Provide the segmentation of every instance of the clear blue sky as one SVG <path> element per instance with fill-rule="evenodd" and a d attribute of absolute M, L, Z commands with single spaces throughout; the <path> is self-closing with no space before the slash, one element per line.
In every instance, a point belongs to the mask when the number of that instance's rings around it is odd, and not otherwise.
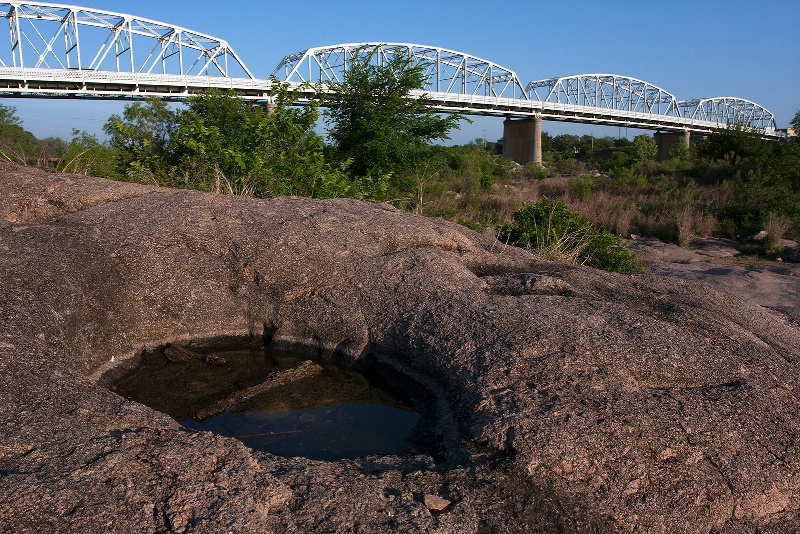
<path fill-rule="evenodd" d="M 258 1 L 232 0 L 81 0 L 76 5 L 120 12 L 174 24 L 226 40 L 257 77 L 268 77 L 283 56 L 315 46 L 364 41 L 405 42 L 443 47 L 481 57 L 516 71 L 523 83 L 556 76 L 596 72 L 629 75 L 661 87 L 681 99 L 735 95 L 756 102 L 775 113 L 779 129 L 785 127 L 800 107 L 800 0 L 677 0 L 663 3 L 647 0 L 573 0 L 566 2 L 523 0 L 498 2 L 487 0 L 415 0 L 396 2 L 345 0 Z M 69 138 L 72 126 L 102 136 L 101 127 L 110 114 L 122 111 L 120 103 L 14 99 L 0 101 L 16 107 L 25 127 L 40 137 L 55 136 Z M 490 141 L 502 136 L 502 118 L 478 118 L 453 135 L 454 142 L 462 143 L 486 135 Z M 562 133 L 617 135 L 618 129 L 547 122 L 544 129 L 555 135 Z M 629 136 L 643 132 L 631 129 Z"/>

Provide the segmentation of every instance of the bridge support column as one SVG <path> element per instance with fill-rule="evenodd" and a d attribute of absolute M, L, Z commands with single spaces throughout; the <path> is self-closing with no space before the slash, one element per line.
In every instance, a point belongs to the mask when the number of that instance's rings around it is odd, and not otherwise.
<path fill-rule="evenodd" d="M 513 120 L 508 118 L 504 122 L 503 147 L 503 156 L 523 165 L 530 162 L 542 164 L 542 119 L 539 115 L 533 118 Z"/>
<path fill-rule="evenodd" d="M 669 154 L 678 144 L 683 139 L 687 148 L 690 146 L 691 134 L 688 130 L 683 132 L 658 132 L 654 133 L 654 139 L 658 147 L 657 161 L 663 161 L 669 159 Z"/>

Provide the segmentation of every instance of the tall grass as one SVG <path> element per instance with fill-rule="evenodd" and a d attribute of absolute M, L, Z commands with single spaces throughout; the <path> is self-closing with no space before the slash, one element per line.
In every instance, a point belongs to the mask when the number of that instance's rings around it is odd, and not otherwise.
<path fill-rule="evenodd" d="M 767 220 L 765 229 L 767 233 L 767 247 L 771 250 L 777 251 L 783 249 L 782 240 L 784 236 L 791 226 L 791 221 L 788 217 L 771 212 L 770 212 Z"/>

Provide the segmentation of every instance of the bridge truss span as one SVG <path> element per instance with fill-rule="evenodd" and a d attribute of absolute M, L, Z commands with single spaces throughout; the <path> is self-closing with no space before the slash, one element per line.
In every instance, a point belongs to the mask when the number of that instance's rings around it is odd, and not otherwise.
<path fill-rule="evenodd" d="M 413 94 L 438 111 L 526 119 L 543 119 L 682 132 L 705 133 L 737 123 L 758 131 L 766 137 L 779 137 L 772 112 L 748 100 L 726 97 L 677 101 L 672 94 L 659 87 L 635 78 L 610 74 L 587 74 L 550 78 L 523 85 L 514 71 L 476 56 L 444 48 L 410 43 L 372 42 L 315 47 L 283 58 L 270 79 L 256 79 L 225 40 L 174 25 L 130 15 L 90 8 L 37 1 L 0 1 L 0 14 L 7 22 L 9 39 L 0 41 L 0 96 L 67 98 L 113 98 L 142 99 L 150 96 L 179 101 L 212 88 L 229 89 L 250 100 L 268 104 L 274 99 L 273 84 L 275 78 L 298 90 L 298 105 L 332 89 L 357 59 L 385 66 L 399 57 L 423 68 L 424 82 Z"/>
<path fill-rule="evenodd" d="M 209 76 L 254 78 L 249 70 L 224 40 L 173 25 L 129 15 L 76 6 L 36 2 L 0 2 L 0 15 L 7 20 L 11 46 L 0 47 L 0 66 L 21 69 L 42 69 L 111 72 L 137 74 L 164 74 L 190 76 Z"/>
<path fill-rule="evenodd" d="M 697 99 L 680 101 L 678 104 L 685 118 L 725 125 L 741 124 L 761 131 L 776 131 L 776 125 L 774 116 L 769 110 L 751 101 L 735 97 L 717 97 L 713 98 Z"/>
<path fill-rule="evenodd" d="M 528 96 L 533 100 L 558 104 L 588 107 L 603 110 L 650 114 L 663 116 L 680 117 L 677 99 L 670 93 L 661 88 L 644 81 L 629 77 L 611 74 L 582 74 L 530 82 L 527 87 Z"/>
<path fill-rule="evenodd" d="M 342 81 L 345 73 L 354 58 L 367 59 L 375 65 L 385 64 L 392 57 L 402 56 L 408 58 L 412 65 L 422 64 L 424 70 L 425 80 L 422 91 L 456 95 L 498 98 L 528 99 L 521 82 L 514 72 L 487 60 L 459 52 L 442 48 L 408 43 L 352 43 L 313 48 L 285 57 L 271 75 L 283 81 L 329 84 Z"/>

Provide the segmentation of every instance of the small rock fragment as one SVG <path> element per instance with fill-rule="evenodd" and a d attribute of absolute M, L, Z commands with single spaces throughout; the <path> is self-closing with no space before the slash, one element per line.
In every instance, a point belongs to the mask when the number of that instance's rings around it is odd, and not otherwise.
<path fill-rule="evenodd" d="M 452 502 L 439 496 L 435 495 L 426 494 L 424 498 L 424 503 L 427 508 L 432 511 L 441 511 L 448 507 Z"/>

